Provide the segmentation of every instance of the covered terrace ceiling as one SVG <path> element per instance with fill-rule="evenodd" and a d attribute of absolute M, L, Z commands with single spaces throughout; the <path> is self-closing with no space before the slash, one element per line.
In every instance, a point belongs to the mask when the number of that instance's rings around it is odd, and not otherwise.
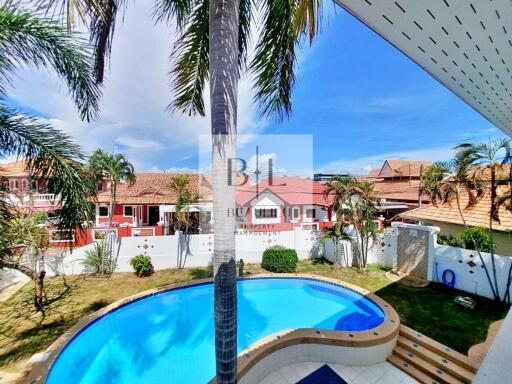
<path fill-rule="evenodd" d="M 512 138 L 512 0 L 334 0 L 341 6 L 368 26 L 409 57 L 440 82 Z"/>

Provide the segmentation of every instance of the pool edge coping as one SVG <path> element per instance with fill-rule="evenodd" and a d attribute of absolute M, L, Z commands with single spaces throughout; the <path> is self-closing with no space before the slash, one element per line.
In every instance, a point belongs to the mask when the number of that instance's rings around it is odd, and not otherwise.
<path fill-rule="evenodd" d="M 265 273 L 256 275 L 239 278 L 245 280 L 267 278 L 302 278 L 320 281 L 347 288 L 360 294 L 369 299 L 379 306 L 384 313 L 384 321 L 378 326 L 366 331 L 348 331 L 320 330 L 312 328 L 301 328 L 281 331 L 265 337 L 252 344 L 238 355 L 238 371 L 242 376 L 259 361 L 269 354 L 276 350 L 286 347 L 286 343 L 291 343 L 299 344 L 298 340 L 304 340 L 308 343 L 312 343 L 358 347 L 377 345 L 386 342 L 396 335 L 400 323 L 399 316 L 392 306 L 378 296 L 363 288 L 344 281 L 313 274 L 291 273 Z M 137 293 L 116 301 L 97 311 L 81 318 L 40 354 L 46 354 L 45 360 L 31 363 L 30 372 L 26 379 L 28 383 L 42 384 L 46 382 L 51 368 L 64 348 L 82 332 L 94 323 L 110 313 L 127 305 L 146 298 L 174 290 L 213 283 L 213 278 L 209 278 L 171 284 Z M 252 358 L 244 357 L 249 353 Z M 215 379 L 211 379 L 210 383 L 215 383 Z M 251 355 L 258 349 L 258 353 Z"/>

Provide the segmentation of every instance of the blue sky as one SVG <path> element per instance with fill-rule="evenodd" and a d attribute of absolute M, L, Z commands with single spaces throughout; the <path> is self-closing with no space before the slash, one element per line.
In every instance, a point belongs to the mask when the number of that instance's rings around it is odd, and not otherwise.
<path fill-rule="evenodd" d="M 293 114 L 290 120 L 282 122 L 267 121 L 260 117 L 252 100 L 251 80 L 243 78 L 239 88 L 239 133 L 247 134 L 312 135 L 312 167 L 315 171 L 364 173 L 387 158 L 443 160 L 450 157 L 452 147 L 462 141 L 476 141 L 504 135 L 489 122 L 464 103 L 401 53 L 353 17 L 339 9 L 326 15 L 321 34 L 312 47 L 305 47 L 300 56 L 297 84 L 293 96 Z M 198 136 L 209 132 L 209 118 L 172 115 L 164 109 L 170 100 L 168 69 L 168 57 L 174 38 L 170 29 L 162 25 L 154 26 L 150 17 L 152 1 L 130 3 L 123 24 L 117 27 L 110 73 L 106 83 L 101 117 L 91 124 L 81 122 L 64 88 L 54 74 L 30 69 L 21 69 L 10 93 L 11 103 L 42 117 L 70 134 L 90 152 L 98 147 L 125 152 L 139 170 L 190 170 L 198 168 Z M 279 159 L 279 148 L 272 148 Z"/>

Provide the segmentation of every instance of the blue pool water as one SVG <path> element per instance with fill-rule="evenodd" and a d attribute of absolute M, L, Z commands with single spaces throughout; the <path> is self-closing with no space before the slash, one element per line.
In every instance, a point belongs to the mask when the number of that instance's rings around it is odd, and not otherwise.
<path fill-rule="evenodd" d="M 213 313 L 213 286 L 209 283 L 169 291 L 133 302 L 107 314 L 86 328 L 73 339 L 61 353 L 51 369 L 47 384 L 66 384 L 70 383 L 93 384 L 113 383 L 120 384 L 145 383 L 158 383 L 195 384 L 206 383 L 215 375 Z M 238 283 L 238 352 L 265 336 L 289 328 L 314 328 L 350 331 L 368 330 L 382 324 L 385 315 L 378 305 L 358 293 L 343 287 L 311 279 L 287 278 L 242 279 Z"/>

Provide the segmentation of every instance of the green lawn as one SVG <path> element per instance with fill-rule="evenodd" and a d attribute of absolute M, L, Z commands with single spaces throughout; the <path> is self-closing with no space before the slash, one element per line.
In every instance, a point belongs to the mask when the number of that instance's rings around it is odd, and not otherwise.
<path fill-rule="evenodd" d="M 19 371 L 27 359 L 33 354 L 43 350 L 83 316 L 124 297 L 146 290 L 174 283 L 210 277 L 212 273 L 211 268 L 194 268 L 179 271 L 167 270 L 157 272 L 149 278 L 141 279 L 129 273 L 116 273 L 110 277 L 92 276 L 93 275 L 50 278 L 46 280 L 46 299 L 47 305 L 44 315 L 34 312 L 32 303 L 33 288 L 31 284 L 26 285 L 6 302 L 0 305 L 0 369 L 7 371 Z M 478 304 L 473 311 L 455 304 L 452 299 L 459 293 L 437 284 L 432 284 L 425 288 L 413 288 L 389 281 L 385 275 L 386 269 L 376 265 L 370 265 L 366 273 L 360 273 L 351 267 L 334 271 L 329 263 L 315 260 L 300 261 L 297 269 L 298 273 L 311 273 L 338 279 L 360 286 L 374 292 L 395 307 L 403 323 L 465 354 L 470 346 L 484 340 L 490 323 L 505 316 L 507 308 L 482 298 L 476 298 Z M 246 272 L 253 275 L 264 272 L 259 265 L 246 265 Z"/>

